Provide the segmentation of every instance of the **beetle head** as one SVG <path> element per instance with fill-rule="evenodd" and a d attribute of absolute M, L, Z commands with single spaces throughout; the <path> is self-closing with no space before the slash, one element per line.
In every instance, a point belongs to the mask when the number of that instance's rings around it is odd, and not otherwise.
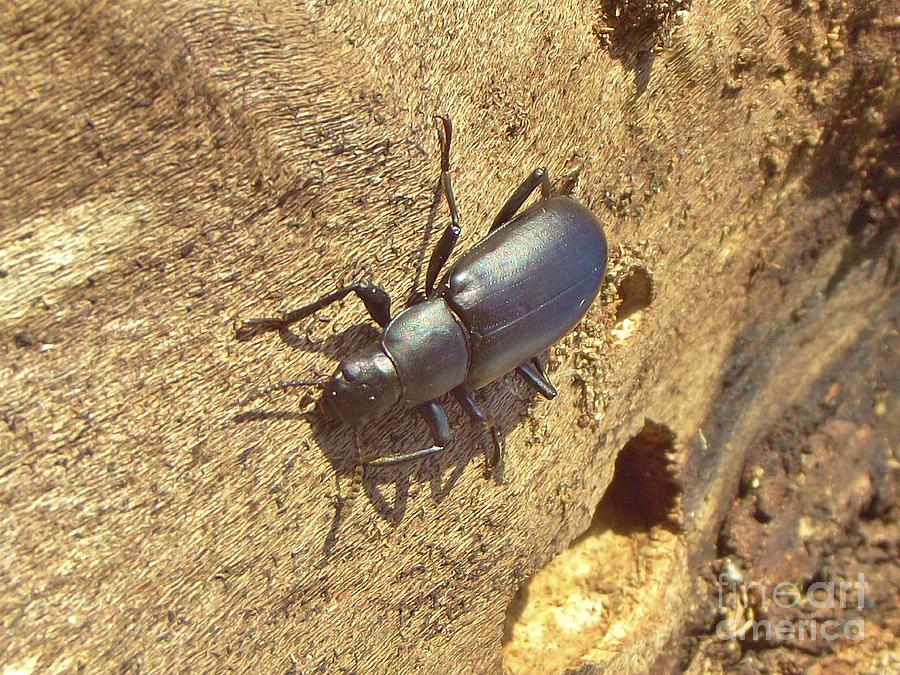
<path fill-rule="evenodd" d="M 401 388 L 398 376 L 392 362 L 379 346 L 367 351 L 361 352 L 341 362 L 337 370 L 324 386 L 321 400 L 326 413 L 350 425 L 356 425 L 381 415 L 399 400 L 401 393 Z"/>

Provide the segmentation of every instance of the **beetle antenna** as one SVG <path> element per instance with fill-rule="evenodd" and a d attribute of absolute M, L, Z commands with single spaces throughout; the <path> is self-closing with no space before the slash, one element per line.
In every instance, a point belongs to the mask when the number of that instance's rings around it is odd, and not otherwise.
<path fill-rule="evenodd" d="M 342 497 L 341 516 L 341 522 L 345 519 L 352 513 L 354 504 L 359 494 L 363 479 L 363 475 L 365 466 L 360 462 L 355 465 L 353 473 L 350 480 L 350 484 L 346 495 Z"/>
<path fill-rule="evenodd" d="M 276 391 L 284 391 L 292 388 L 312 386 L 323 387 L 328 383 L 329 379 L 319 379 L 315 380 L 296 380 L 288 381 L 269 386 L 251 393 L 243 402 L 247 403 L 258 398 L 272 393 Z"/>

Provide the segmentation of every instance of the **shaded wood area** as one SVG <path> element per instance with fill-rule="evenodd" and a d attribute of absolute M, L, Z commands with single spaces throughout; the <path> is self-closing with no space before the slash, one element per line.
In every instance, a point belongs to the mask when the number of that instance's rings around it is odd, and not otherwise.
<path fill-rule="evenodd" d="M 879 376 L 896 371 L 898 106 L 897 3 L 755 0 L 483 3 L 174 1 L 62 2 L 0 2 L 0 369 L 0 661 L 13 672 L 121 671 L 372 672 L 578 672 L 727 667 L 743 655 L 721 651 L 697 626 L 708 591 L 697 584 L 716 560 L 760 552 L 759 574 L 788 575 L 773 562 L 801 545 L 788 536 L 748 550 L 740 523 L 766 500 L 745 487 L 764 460 L 760 446 L 794 404 L 806 412 L 806 430 L 845 440 L 870 459 L 890 451 L 853 433 L 864 424 L 878 438 L 896 439 L 896 377 L 866 388 L 849 378 L 840 387 L 882 401 L 877 420 L 849 404 L 831 422 L 811 409 L 855 354 L 879 354 Z M 550 351 L 547 368 L 561 395 L 548 404 L 510 376 L 480 394 L 502 429 L 507 450 L 500 472 L 484 477 L 485 438 L 454 408 L 454 443 L 444 454 L 424 462 L 369 472 L 351 514 L 339 517 L 357 452 L 352 433 L 306 416 L 314 401 L 305 393 L 246 401 L 248 392 L 276 381 L 329 373 L 338 359 L 376 337 L 351 298 L 285 335 L 235 341 L 233 321 L 291 309 L 350 281 L 374 278 L 401 304 L 421 282 L 423 251 L 447 216 L 435 200 L 438 159 L 432 113 L 451 114 L 455 129 L 452 163 L 465 247 L 480 239 L 510 192 L 531 169 L 546 164 L 554 176 L 580 165 L 575 195 L 604 221 L 611 248 L 610 268 L 599 300 L 576 330 Z M 523 583 L 568 547 L 592 572 L 572 583 L 619 588 L 590 609 L 580 642 L 529 629 Z M 849 500 L 887 533 L 896 540 L 896 457 Z M 401 411 L 363 430 L 362 443 L 385 454 L 422 448 L 427 433 L 419 420 Z M 878 660 L 897 651 L 889 621 L 878 642 L 848 645 Z M 626 479 L 602 502 L 623 449 Z M 551 595 L 571 587 L 531 582 Z M 632 488 L 656 499 L 629 499 Z"/>

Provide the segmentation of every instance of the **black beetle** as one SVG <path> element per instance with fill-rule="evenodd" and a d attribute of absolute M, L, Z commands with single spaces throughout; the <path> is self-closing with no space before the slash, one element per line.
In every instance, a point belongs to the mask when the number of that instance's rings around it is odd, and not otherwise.
<path fill-rule="evenodd" d="M 330 380 L 285 382 L 262 392 L 298 386 L 323 387 L 322 403 L 326 412 L 353 427 L 382 414 L 398 402 L 415 407 L 430 428 L 434 445 L 423 450 L 387 456 L 361 454 L 358 465 L 393 465 L 437 453 L 449 443 L 450 431 L 445 411 L 438 399 L 451 392 L 470 416 L 490 430 L 494 446 L 493 464 L 501 454 L 500 435 L 492 418 L 484 413 L 472 393 L 515 369 L 542 396 L 550 400 L 557 394 L 536 357 L 570 331 L 585 314 L 598 293 L 606 269 L 607 245 L 603 229 L 593 214 L 568 196 L 553 196 L 546 168 L 537 168 L 517 188 L 502 207 L 485 238 L 463 254 L 436 286 L 438 278 L 460 235 L 459 217 L 451 181 L 449 157 L 452 131 L 450 119 L 440 115 L 441 186 L 452 217 L 430 257 L 425 280 L 425 297 L 391 318 L 391 299 L 384 289 L 368 280 L 348 285 L 279 318 L 250 319 L 236 325 L 236 337 L 242 341 L 268 330 L 281 330 L 353 292 L 361 299 L 373 320 L 383 328 L 381 343 L 342 361 Z M 542 199 L 516 216 L 525 200 L 540 186 Z"/>

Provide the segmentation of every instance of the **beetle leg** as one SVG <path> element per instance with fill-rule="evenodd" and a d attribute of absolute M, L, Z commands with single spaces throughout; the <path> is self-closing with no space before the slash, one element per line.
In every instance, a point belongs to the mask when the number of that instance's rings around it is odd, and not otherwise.
<path fill-rule="evenodd" d="M 428 426 L 433 438 L 435 445 L 443 447 L 450 443 L 451 437 L 451 433 L 445 409 L 442 404 L 436 400 L 432 400 L 416 406 L 416 410 L 420 413 Z"/>
<path fill-rule="evenodd" d="M 546 399 L 551 400 L 556 397 L 558 392 L 554 386 L 547 377 L 536 357 L 529 362 L 523 364 L 517 368 L 517 372 L 522 376 L 526 383 L 540 393 Z"/>
<path fill-rule="evenodd" d="M 296 310 L 284 314 L 279 318 L 260 318 L 245 320 L 235 325 L 236 339 L 241 340 L 247 340 L 263 332 L 282 329 L 309 316 L 353 292 L 361 299 L 373 320 L 384 328 L 391 320 L 390 312 L 391 298 L 383 288 L 369 281 L 363 281 L 348 285 L 324 296 L 315 301 Z"/>
<path fill-rule="evenodd" d="M 547 168 L 541 167 L 534 170 L 516 189 L 503 206 L 494 221 L 489 231 L 491 232 L 510 220 L 534 191 L 540 186 L 543 199 L 551 195 L 551 188 Z"/>
<path fill-rule="evenodd" d="M 366 465 L 377 466 L 389 466 L 416 460 L 442 451 L 452 438 L 446 412 L 441 404 L 436 401 L 430 401 L 415 407 L 422 416 L 429 427 L 435 444 L 424 449 L 407 453 L 385 456 L 365 455 L 361 456 L 361 462 Z"/>
<path fill-rule="evenodd" d="M 474 397 L 474 393 L 471 388 L 465 385 L 461 385 L 452 391 L 460 405 L 470 417 L 471 419 L 489 430 L 491 436 L 493 447 L 493 454 L 490 460 L 490 467 L 492 468 L 498 464 L 503 450 L 499 429 L 491 415 L 485 412 Z"/>
<path fill-rule="evenodd" d="M 425 288 L 427 297 L 432 297 L 434 293 L 434 287 L 441 270 L 451 255 L 461 232 L 458 209 L 455 199 L 450 172 L 449 156 L 452 133 L 452 126 L 449 117 L 443 116 L 436 116 L 441 122 L 439 137 L 441 149 L 441 186 L 447 202 L 451 217 L 451 221 L 442 234 L 430 258 L 426 274 Z"/>

